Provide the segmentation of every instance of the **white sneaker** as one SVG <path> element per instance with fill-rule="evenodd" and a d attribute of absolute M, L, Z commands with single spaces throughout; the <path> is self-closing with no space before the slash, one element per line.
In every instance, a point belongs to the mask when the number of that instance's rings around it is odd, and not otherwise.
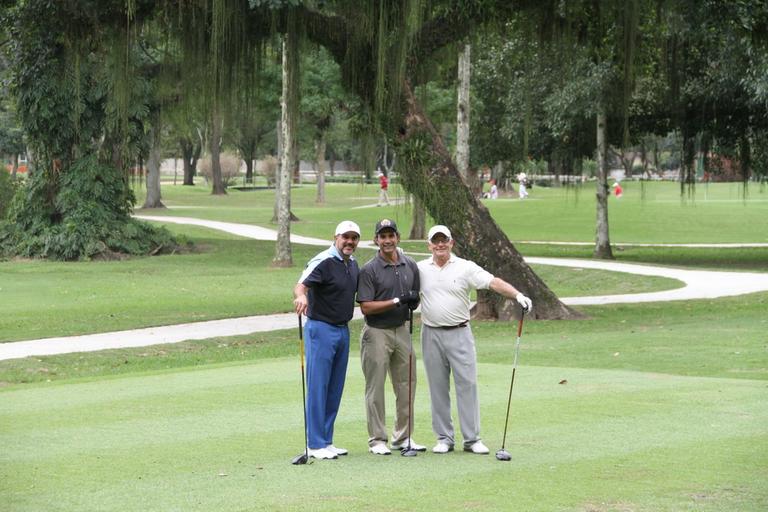
<path fill-rule="evenodd" d="M 394 441 L 391 445 L 392 450 L 405 450 L 409 448 L 409 441 L 407 438 L 403 443 L 399 444 L 394 443 Z M 426 447 L 422 445 L 417 444 L 411 437 L 410 440 L 410 448 L 415 451 L 422 452 L 426 451 Z"/>
<path fill-rule="evenodd" d="M 348 449 L 338 448 L 331 444 L 329 444 L 325 449 L 339 456 L 344 456 L 348 454 Z"/>
<path fill-rule="evenodd" d="M 454 446 L 447 443 L 443 441 L 439 441 L 432 449 L 432 452 L 438 454 L 445 454 L 454 450 Z"/>
<path fill-rule="evenodd" d="M 475 454 L 489 454 L 489 450 L 487 446 L 486 447 L 482 441 L 479 440 L 469 446 L 465 446 L 464 451 L 471 452 Z"/>
<path fill-rule="evenodd" d="M 378 455 L 390 455 L 391 453 L 390 449 L 383 443 L 379 443 L 369 447 L 369 452 Z"/>
<path fill-rule="evenodd" d="M 308 449 L 308 455 L 313 458 L 318 459 L 334 459 L 338 458 L 337 454 L 331 451 L 326 448 L 322 448 L 318 449 Z"/>

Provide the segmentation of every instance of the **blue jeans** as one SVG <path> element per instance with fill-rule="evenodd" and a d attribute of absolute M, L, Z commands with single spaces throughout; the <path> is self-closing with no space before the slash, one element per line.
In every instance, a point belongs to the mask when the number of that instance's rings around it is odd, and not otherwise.
<path fill-rule="evenodd" d="M 334 424 L 339 408 L 345 380 L 349 353 L 349 330 L 347 326 L 337 326 L 317 320 L 308 319 L 305 326 L 304 335 L 307 360 L 307 424 L 308 446 L 312 449 L 324 448 L 333 443 Z"/>

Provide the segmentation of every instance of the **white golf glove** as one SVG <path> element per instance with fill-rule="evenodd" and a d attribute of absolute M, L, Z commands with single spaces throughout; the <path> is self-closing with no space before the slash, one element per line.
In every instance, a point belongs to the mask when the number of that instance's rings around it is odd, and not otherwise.
<path fill-rule="evenodd" d="M 516 300 L 528 314 L 532 311 L 532 302 L 528 297 L 521 293 L 518 293 L 517 297 L 516 295 Z"/>

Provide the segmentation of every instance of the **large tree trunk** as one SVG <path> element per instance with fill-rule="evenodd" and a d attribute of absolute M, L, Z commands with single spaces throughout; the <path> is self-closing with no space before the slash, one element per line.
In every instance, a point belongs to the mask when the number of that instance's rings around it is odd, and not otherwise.
<path fill-rule="evenodd" d="M 581 317 L 579 313 L 563 304 L 525 262 L 483 204 L 472 193 L 458 172 L 440 136 L 424 113 L 414 95 L 409 83 L 403 85 L 408 110 L 405 117 L 400 139 L 401 149 L 397 152 L 405 162 L 401 167 L 401 178 L 406 189 L 423 200 L 425 207 L 436 221 L 446 225 L 451 229 L 456 245 L 457 254 L 474 261 L 495 275 L 509 282 L 532 299 L 535 306 L 532 314 L 535 318 L 558 319 Z M 497 316 L 501 319 L 506 319 L 519 315 L 519 309 L 514 301 L 510 301 L 495 295 Z"/>
<path fill-rule="evenodd" d="M 325 132 L 321 131 L 318 138 L 315 142 L 315 171 L 317 179 L 317 187 L 316 204 L 325 204 L 325 155 L 326 149 Z"/>
<path fill-rule="evenodd" d="M 182 151 L 183 163 L 183 172 L 184 174 L 183 185 L 188 186 L 194 186 L 194 177 L 196 174 L 196 166 L 202 150 L 202 145 L 199 140 L 194 142 L 188 137 L 183 137 L 178 140 Z"/>
<path fill-rule="evenodd" d="M 222 125 L 223 121 L 219 109 L 218 102 L 214 100 L 214 108 L 212 116 L 212 132 L 210 142 L 211 164 L 211 171 L 213 184 L 212 195 L 225 195 L 227 192 L 223 181 L 221 167 L 220 159 L 222 132 Z"/>
<path fill-rule="evenodd" d="M 157 115 L 150 131 L 150 146 L 149 157 L 147 163 L 148 170 L 146 176 L 146 200 L 141 208 L 166 208 L 161 200 L 160 169 L 162 160 L 161 153 L 161 129 L 159 117 Z"/>
<path fill-rule="evenodd" d="M 278 222 L 278 214 L 281 198 L 280 194 L 281 186 L 280 187 L 282 172 L 283 137 L 283 124 L 281 119 L 278 119 L 276 123 L 277 149 L 277 169 L 274 176 L 275 196 L 273 215 L 271 222 L 276 223 Z"/>
<path fill-rule="evenodd" d="M 607 118 L 604 107 L 600 106 L 596 117 L 597 127 L 597 165 L 596 200 L 596 242 L 593 257 L 604 259 L 613 259 L 609 236 L 608 213 L 608 204 L 609 188 L 607 180 L 608 175 L 606 130 Z"/>
<path fill-rule="evenodd" d="M 384 149 L 383 153 L 382 164 L 385 170 L 385 174 L 388 178 L 391 177 L 396 163 L 396 153 L 392 151 L 386 138 L 384 138 Z"/>
<path fill-rule="evenodd" d="M 419 197 L 413 195 L 413 207 L 412 224 L 409 239 L 414 240 L 422 240 L 426 239 L 427 232 L 426 227 L 426 211 L 423 203 Z"/>
<path fill-rule="evenodd" d="M 273 265 L 281 267 L 292 266 L 292 256 L 290 238 L 290 224 L 291 220 L 290 201 L 291 173 L 295 163 L 294 153 L 295 123 L 298 105 L 297 80 L 298 63 L 297 46 L 297 35 L 294 27 L 290 27 L 283 41 L 282 68 L 281 123 L 282 133 L 282 150 L 280 156 L 280 169 L 279 196 L 277 217 L 278 225 L 278 232 Z"/>
<path fill-rule="evenodd" d="M 247 154 L 248 155 L 243 155 L 246 168 L 245 182 L 248 184 L 253 184 L 254 164 L 254 160 L 251 153 Z"/>
<path fill-rule="evenodd" d="M 743 183 L 746 189 L 751 173 L 752 161 L 751 143 L 748 134 L 744 134 L 740 139 L 739 144 L 739 167 Z"/>
<path fill-rule="evenodd" d="M 470 149 L 469 145 L 470 127 L 470 83 L 471 69 L 470 52 L 471 46 L 467 43 L 459 55 L 458 65 L 458 69 L 457 120 L 456 165 L 457 169 L 471 187 L 469 173 Z"/>

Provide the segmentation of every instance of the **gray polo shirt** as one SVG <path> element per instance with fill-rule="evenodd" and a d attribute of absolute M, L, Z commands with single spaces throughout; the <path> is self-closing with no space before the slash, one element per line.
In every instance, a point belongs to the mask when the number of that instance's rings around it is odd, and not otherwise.
<path fill-rule="evenodd" d="M 411 290 L 420 291 L 419 271 L 416 262 L 398 249 L 398 264 L 391 264 L 378 253 L 360 269 L 357 293 L 357 303 L 364 302 L 390 300 Z M 371 327 L 382 328 L 391 328 L 403 325 L 408 317 L 408 308 L 405 304 L 380 314 L 365 316 L 366 323 Z"/>

